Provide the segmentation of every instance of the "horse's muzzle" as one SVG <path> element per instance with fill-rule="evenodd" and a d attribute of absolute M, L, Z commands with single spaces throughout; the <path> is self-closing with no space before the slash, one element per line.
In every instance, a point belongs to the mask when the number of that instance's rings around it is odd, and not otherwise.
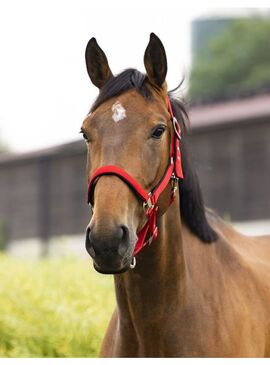
<path fill-rule="evenodd" d="M 86 231 L 86 239 L 85 243 L 87 251 L 94 261 L 94 268 L 99 272 L 105 274 L 116 274 L 124 272 L 128 270 L 132 261 L 134 246 L 130 241 L 130 234 L 128 228 L 125 226 L 116 226 L 111 232 L 103 234 L 100 232 L 96 232 L 94 228 L 88 227 Z"/>

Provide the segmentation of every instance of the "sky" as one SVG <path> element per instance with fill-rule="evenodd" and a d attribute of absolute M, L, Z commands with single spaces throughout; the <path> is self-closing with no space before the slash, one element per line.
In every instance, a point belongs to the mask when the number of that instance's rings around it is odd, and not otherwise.
<path fill-rule="evenodd" d="M 190 28 L 192 19 L 210 14 L 232 13 L 232 8 L 217 8 L 207 6 L 206 2 L 189 2 L 189 5 L 182 6 L 180 1 L 129 0 L 72 0 L 23 0 L 0 1 L 0 137 L 13 152 L 26 152 L 76 140 L 82 137 L 78 134 L 83 120 L 98 93 L 98 89 L 92 85 L 87 75 L 84 56 L 86 44 L 93 35 L 107 56 L 112 72 L 116 74 L 126 68 L 133 67 L 144 72 L 143 57 L 151 32 L 155 32 L 161 39 L 166 49 L 168 64 L 167 82 L 170 88 L 174 88 L 184 76 L 188 75 L 191 61 L 190 54 Z"/>

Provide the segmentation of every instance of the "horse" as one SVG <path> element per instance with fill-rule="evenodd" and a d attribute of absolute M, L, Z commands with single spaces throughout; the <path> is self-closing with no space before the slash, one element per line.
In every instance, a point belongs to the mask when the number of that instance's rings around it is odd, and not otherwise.
<path fill-rule="evenodd" d="M 94 268 L 101 273 L 114 275 L 116 299 L 117 304 L 101 346 L 100 357 L 270 357 L 270 236 L 250 237 L 240 234 L 213 211 L 205 207 L 197 176 L 187 155 L 185 132 L 188 116 L 184 103 L 175 91 L 168 91 L 166 80 L 167 62 L 165 50 L 161 40 L 152 32 L 144 56 L 145 74 L 135 69 L 127 69 L 115 76 L 110 69 L 107 58 L 94 37 L 87 44 L 85 55 L 87 70 L 92 83 L 99 89 L 99 94 L 80 128 L 87 145 L 88 201 L 92 208 L 91 218 L 86 230 L 86 249 L 93 260 Z"/>

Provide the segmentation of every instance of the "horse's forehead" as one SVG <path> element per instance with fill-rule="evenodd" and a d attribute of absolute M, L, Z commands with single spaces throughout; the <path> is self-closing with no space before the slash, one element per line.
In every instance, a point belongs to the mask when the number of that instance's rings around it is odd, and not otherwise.
<path fill-rule="evenodd" d="M 118 134 L 122 134 L 129 133 L 130 129 L 136 124 L 137 132 L 140 126 L 145 127 L 146 125 L 146 121 L 152 122 L 156 120 L 162 120 L 166 118 L 167 109 L 163 102 L 154 96 L 151 100 L 147 100 L 135 90 L 131 90 L 120 95 L 109 99 L 102 104 L 85 119 L 84 124 L 85 127 L 90 126 L 92 130 L 96 130 L 99 135 L 107 135 L 109 130 L 111 135 L 114 131 Z"/>
<path fill-rule="evenodd" d="M 151 106 L 142 96 L 135 92 L 125 93 L 111 99 L 107 101 L 102 105 L 100 107 L 100 112 L 105 111 L 107 116 L 112 115 L 113 119 L 117 122 L 116 114 L 120 114 L 123 120 L 126 116 L 127 118 L 131 116 L 135 113 L 146 114 L 151 110 Z"/>
<path fill-rule="evenodd" d="M 144 120 L 149 118 L 152 115 L 157 112 L 162 112 L 160 106 L 160 102 L 154 98 L 150 101 L 145 99 L 142 95 L 134 91 L 131 91 L 118 96 L 111 99 L 107 101 L 98 108 L 98 113 L 103 119 L 112 121 L 119 125 L 123 125 L 130 121 L 134 120 L 138 123 L 140 119 Z"/>

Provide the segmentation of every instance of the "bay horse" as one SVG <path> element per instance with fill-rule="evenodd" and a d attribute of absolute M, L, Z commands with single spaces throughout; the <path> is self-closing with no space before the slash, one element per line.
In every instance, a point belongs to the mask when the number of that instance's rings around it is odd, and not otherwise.
<path fill-rule="evenodd" d="M 106 56 L 93 37 L 88 43 L 86 50 L 87 71 L 93 84 L 99 88 L 99 94 L 81 128 L 88 147 L 87 168 L 89 186 L 88 199 L 93 211 L 86 233 L 86 248 L 93 260 L 95 269 L 99 272 L 114 275 L 117 306 L 110 321 L 100 352 L 100 357 L 270 357 L 270 236 L 248 237 L 237 232 L 213 212 L 205 208 L 197 177 L 188 158 L 185 146 L 184 124 L 188 117 L 184 105 L 174 93 L 168 92 L 166 83 L 167 61 L 163 43 L 152 32 L 144 56 L 146 75 L 134 69 L 128 69 L 116 76 L 112 74 Z"/>

